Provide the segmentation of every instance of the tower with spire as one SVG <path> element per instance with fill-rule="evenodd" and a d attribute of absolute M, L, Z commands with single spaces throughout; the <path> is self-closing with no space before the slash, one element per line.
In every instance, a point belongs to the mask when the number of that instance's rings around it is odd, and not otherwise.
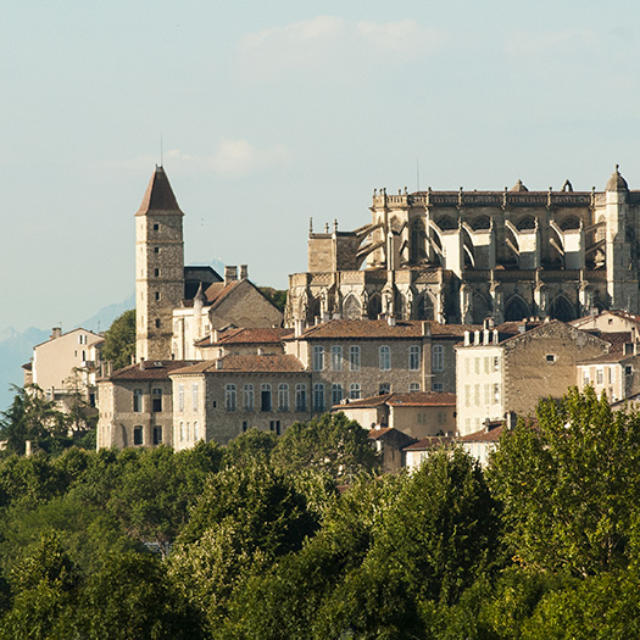
<path fill-rule="evenodd" d="M 183 213 L 179 207 L 168 178 L 162 166 L 157 166 L 149 182 L 140 207 L 135 215 L 136 227 L 136 361 L 169 359 L 171 355 L 172 321 L 172 310 L 180 305 L 184 296 L 184 268 Z"/>

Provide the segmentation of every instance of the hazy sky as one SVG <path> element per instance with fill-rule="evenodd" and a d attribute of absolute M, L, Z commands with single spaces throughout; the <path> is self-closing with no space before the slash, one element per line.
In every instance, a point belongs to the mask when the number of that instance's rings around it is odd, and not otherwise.
<path fill-rule="evenodd" d="M 288 273 L 305 270 L 308 220 L 312 215 L 317 228 L 336 217 L 342 229 L 365 225 L 373 187 L 416 187 L 416 159 L 420 161 L 421 187 L 499 189 L 521 178 L 532 189 L 558 188 L 569 177 L 576 189 L 602 188 L 617 161 L 632 188 L 640 188 L 640 155 L 638 151 L 640 42 L 635 34 L 640 5 L 630 2 L 429 2 L 425 1 L 309 2 L 119 1 L 5 2 L 0 20 L 1 144 L 0 328 L 50 327 L 62 321 L 64 330 L 106 304 L 123 300 L 133 291 L 134 215 L 159 156 L 160 136 L 164 139 L 164 164 L 185 217 L 186 263 L 205 263 L 215 258 L 229 264 L 248 263 L 254 282 L 285 288 Z"/>

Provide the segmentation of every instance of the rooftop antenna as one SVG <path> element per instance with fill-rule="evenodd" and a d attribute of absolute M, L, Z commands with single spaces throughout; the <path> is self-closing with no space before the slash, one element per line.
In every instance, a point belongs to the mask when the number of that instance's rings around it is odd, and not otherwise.
<path fill-rule="evenodd" d="M 416 158 L 416 170 L 417 188 L 418 193 L 420 190 L 420 173 L 419 160 L 420 159 Z"/>
<path fill-rule="evenodd" d="M 160 161 L 160 166 L 163 167 L 163 138 L 161 133 L 160 138 L 160 157 L 161 163 Z"/>

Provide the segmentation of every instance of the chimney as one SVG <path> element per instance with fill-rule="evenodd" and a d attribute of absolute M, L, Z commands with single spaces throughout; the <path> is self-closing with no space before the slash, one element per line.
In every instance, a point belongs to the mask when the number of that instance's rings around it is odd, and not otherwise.
<path fill-rule="evenodd" d="M 422 324 L 422 336 L 425 337 L 430 337 L 431 335 L 431 330 L 430 323 L 427 321 L 423 321 Z"/>
<path fill-rule="evenodd" d="M 464 346 L 470 346 L 471 342 L 471 332 L 467 330 L 465 331 L 464 332 Z"/>
<path fill-rule="evenodd" d="M 484 330 L 483 328 L 483 344 L 486 345 L 490 344 L 490 334 L 491 336 L 489 329 L 485 328 Z"/>
<path fill-rule="evenodd" d="M 495 327 L 494 317 L 489 316 L 484 319 L 483 324 L 483 329 L 488 330 L 493 330 Z"/>
<path fill-rule="evenodd" d="M 302 334 L 304 329 L 304 324 L 302 319 L 296 319 L 294 322 L 294 337 L 297 338 L 301 337 Z"/>
<path fill-rule="evenodd" d="M 139 369 L 141 370 L 145 370 L 146 368 L 146 362 L 145 360 L 141 360 L 139 364 Z"/>
<path fill-rule="evenodd" d="M 245 265 L 240 265 L 240 270 L 239 277 L 242 281 L 242 279 L 247 279 L 248 277 L 248 265 L 244 264 Z"/>
<path fill-rule="evenodd" d="M 58 338 L 60 338 L 62 334 L 61 327 L 54 327 L 53 326 L 52 331 L 50 338 L 52 340 Z"/>
<path fill-rule="evenodd" d="M 480 332 L 479 330 L 475 330 L 474 333 L 474 345 L 480 345 Z"/>
<path fill-rule="evenodd" d="M 499 334 L 498 330 L 494 328 L 492 334 L 493 332 L 493 340 L 494 344 L 498 344 L 499 342 Z"/>
<path fill-rule="evenodd" d="M 210 344 L 214 344 L 218 342 L 219 335 L 217 329 L 212 329 L 211 333 L 210 334 Z"/>
<path fill-rule="evenodd" d="M 224 267 L 224 284 L 225 286 L 238 279 L 237 276 L 237 266 L 233 265 L 229 265 Z"/>
<path fill-rule="evenodd" d="M 264 351 L 263 347 L 259 346 L 257 348 L 257 355 L 260 356 L 264 355 Z"/>
<path fill-rule="evenodd" d="M 216 369 L 218 370 L 222 370 L 223 368 L 223 361 L 222 359 L 218 359 L 214 362 L 216 362 Z"/>
<path fill-rule="evenodd" d="M 394 314 L 389 314 L 387 317 L 387 321 L 389 326 L 393 327 L 396 326 L 396 319 Z"/>
<path fill-rule="evenodd" d="M 517 421 L 517 414 L 513 411 L 508 411 L 505 415 L 505 422 L 507 430 L 512 430 L 515 428 Z"/>
<path fill-rule="evenodd" d="M 320 316 L 315 316 L 314 319 L 314 323 L 316 326 L 320 324 Z"/>

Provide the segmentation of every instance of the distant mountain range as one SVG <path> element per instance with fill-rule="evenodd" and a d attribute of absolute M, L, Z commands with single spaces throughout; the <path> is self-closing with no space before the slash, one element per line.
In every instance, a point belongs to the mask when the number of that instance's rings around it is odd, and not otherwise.
<path fill-rule="evenodd" d="M 51 329 L 42 329 L 31 327 L 21 332 L 9 327 L 0 334 L 0 411 L 6 410 L 15 396 L 10 387 L 11 383 L 19 386 L 23 385 L 22 365 L 31 359 L 34 346 L 48 339 L 51 333 Z M 89 318 L 74 325 L 70 329 L 78 327 L 97 332 L 103 332 L 107 330 L 115 318 L 125 311 L 135 307 L 135 298 L 133 294 L 124 301 L 106 306 Z"/>

